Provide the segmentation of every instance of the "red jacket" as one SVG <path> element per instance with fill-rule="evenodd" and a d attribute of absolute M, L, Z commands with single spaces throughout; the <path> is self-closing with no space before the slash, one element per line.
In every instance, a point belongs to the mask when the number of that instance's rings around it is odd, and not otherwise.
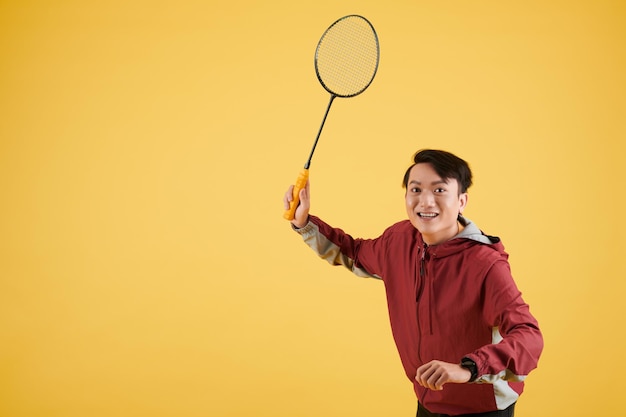
<path fill-rule="evenodd" d="M 507 254 L 499 239 L 485 235 L 469 220 L 463 231 L 453 239 L 435 246 L 427 246 L 419 233 L 407 219 L 390 227 L 377 239 L 355 239 L 341 230 L 331 227 L 315 216 L 310 216 L 309 225 L 297 230 L 303 237 L 306 243 L 331 264 L 344 265 L 360 276 L 382 279 L 385 285 L 392 333 L 407 377 L 412 381 L 419 401 L 431 412 L 452 415 L 492 411 L 506 408 L 516 401 L 523 389 L 523 380 L 536 366 L 543 347 L 542 335 L 511 275 Z M 434 359 L 459 364 L 464 357 L 471 359 L 477 364 L 478 376 L 474 383 L 444 385 L 443 391 L 435 391 L 425 388 L 415 382 L 416 369 Z"/>

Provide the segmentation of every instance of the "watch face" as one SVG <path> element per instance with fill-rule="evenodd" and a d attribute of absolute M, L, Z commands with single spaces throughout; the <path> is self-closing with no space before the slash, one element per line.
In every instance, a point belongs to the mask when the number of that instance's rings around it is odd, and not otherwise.
<path fill-rule="evenodd" d="M 461 363 L 461 367 L 462 367 L 470 371 L 471 374 L 469 382 L 474 381 L 477 377 L 477 367 L 476 363 L 472 360 L 467 358 L 464 358 Z"/>

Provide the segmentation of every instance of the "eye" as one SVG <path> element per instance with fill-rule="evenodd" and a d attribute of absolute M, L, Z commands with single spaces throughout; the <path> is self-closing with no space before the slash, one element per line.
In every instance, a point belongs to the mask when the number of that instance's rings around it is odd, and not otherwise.
<path fill-rule="evenodd" d="M 418 193 L 422 190 L 416 187 L 414 187 L 409 190 L 413 193 Z"/>
<path fill-rule="evenodd" d="M 443 188 L 436 188 L 435 190 L 435 194 L 436 193 L 440 194 L 445 192 L 446 190 Z"/>

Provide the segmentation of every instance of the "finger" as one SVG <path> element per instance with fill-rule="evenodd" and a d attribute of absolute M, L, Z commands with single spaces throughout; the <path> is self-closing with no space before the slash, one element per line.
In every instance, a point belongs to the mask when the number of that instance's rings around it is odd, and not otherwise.
<path fill-rule="evenodd" d="M 448 381 L 445 367 L 441 366 L 440 362 L 434 361 L 419 368 L 418 376 L 420 384 L 423 386 L 433 390 L 439 390 L 443 389 L 443 385 Z"/>
<path fill-rule="evenodd" d="M 299 205 L 296 211 L 294 220 L 297 222 L 296 227 L 303 227 L 308 221 L 310 204 L 306 197 L 306 193 L 301 193 Z"/>
<path fill-rule="evenodd" d="M 308 203 L 308 190 L 305 188 L 304 188 L 300 190 L 299 195 L 300 201 L 303 202 Z"/>
<path fill-rule="evenodd" d="M 304 188 L 300 190 L 299 194 L 300 206 L 298 207 L 299 211 L 299 213 L 307 216 L 308 218 L 308 211 L 310 208 L 310 196 L 309 185 L 308 180 Z"/>
<path fill-rule="evenodd" d="M 436 383 L 439 381 L 441 375 L 440 374 L 440 370 L 438 369 L 433 369 L 428 378 L 427 379 L 427 387 L 433 390 L 438 390 L 440 386 Z"/>
<path fill-rule="evenodd" d="M 416 379 L 419 384 L 425 387 L 430 388 L 429 380 L 434 371 L 434 367 L 433 367 L 431 362 L 420 367 L 417 372 Z"/>
<path fill-rule="evenodd" d="M 290 203 L 293 199 L 293 190 L 294 186 L 292 184 L 285 193 L 283 199 L 284 206 L 285 210 L 288 210 L 290 207 Z"/>
<path fill-rule="evenodd" d="M 310 183 L 307 179 L 307 181 L 304 188 L 302 189 L 300 193 L 301 193 L 300 197 L 306 199 L 308 202 L 308 200 L 310 196 Z"/>
<path fill-rule="evenodd" d="M 440 371 L 435 373 L 431 378 L 431 385 L 433 390 L 442 390 L 443 386 L 446 382 L 445 371 L 444 373 L 441 369 Z"/>

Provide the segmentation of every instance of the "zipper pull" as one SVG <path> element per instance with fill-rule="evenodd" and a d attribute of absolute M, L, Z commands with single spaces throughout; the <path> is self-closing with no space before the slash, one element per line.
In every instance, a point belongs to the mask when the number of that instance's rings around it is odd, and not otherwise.
<path fill-rule="evenodd" d="M 425 257 L 427 246 L 424 242 L 424 246 L 422 248 L 422 252 L 420 261 L 419 274 L 419 285 L 416 292 L 416 302 L 419 302 L 425 285 L 426 285 L 425 278 Z"/>

